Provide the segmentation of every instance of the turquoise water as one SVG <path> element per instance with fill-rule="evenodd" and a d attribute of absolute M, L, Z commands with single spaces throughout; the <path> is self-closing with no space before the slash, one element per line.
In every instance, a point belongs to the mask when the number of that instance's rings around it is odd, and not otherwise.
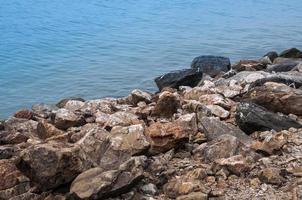
<path fill-rule="evenodd" d="M 236 0 L 172 0 L 159 0 L 155 1 L 143 0 L 32 0 L 2 0 L 0 6 L 0 118 L 6 117 L 16 110 L 40 102 L 53 103 L 64 97 L 73 96 L 79 96 L 88 99 L 109 96 L 120 96 L 125 95 L 134 88 L 139 88 L 151 91 L 156 91 L 153 81 L 154 77 L 170 70 L 187 68 L 194 57 L 203 54 L 210 54 L 228 56 L 233 61 L 242 58 L 258 58 L 268 51 L 273 50 L 280 50 L 294 46 L 302 49 L 302 0 Z"/>

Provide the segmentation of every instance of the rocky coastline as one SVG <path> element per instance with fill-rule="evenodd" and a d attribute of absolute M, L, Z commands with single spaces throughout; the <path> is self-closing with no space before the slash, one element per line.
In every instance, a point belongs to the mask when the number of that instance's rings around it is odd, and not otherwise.
<path fill-rule="evenodd" d="M 94 199 L 106 200 L 208 200 L 251 199 L 283 200 L 288 199 L 297 200 L 302 199 L 302 52 L 294 47 L 279 53 L 271 51 L 258 60 L 242 60 L 232 65 L 228 58 L 217 56 L 198 56 L 192 62 L 191 68 L 170 72 L 154 79 L 160 92 L 153 94 L 138 89 L 134 90 L 126 97 L 89 100 L 78 98 L 63 99 L 55 105 L 38 104 L 29 109 L 19 110 L 9 119 L 0 121 L 0 200 L 90 200 Z"/>

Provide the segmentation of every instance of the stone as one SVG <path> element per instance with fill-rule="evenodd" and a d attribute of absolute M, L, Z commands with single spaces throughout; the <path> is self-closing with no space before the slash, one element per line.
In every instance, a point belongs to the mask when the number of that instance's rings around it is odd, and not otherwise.
<path fill-rule="evenodd" d="M 56 110 L 58 110 L 58 107 L 54 106 L 56 105 L 40 104 L 36 104 L 32 106 L 32 111 L 34 112 L 35 116 L 37 116 L 45 119 L 51 117 Z"/>
<path fill-rule="evenodd" d="M 152 184 L 153 183 L 150 183 L 146 184 L 141 187 L 140 186 L 140 191 L 144 193 L 145 194 L 154 196 L 158 193 L 158 189 L 157 189 L 156 185 Z"/>
<path fill-rule="evenodd" d="M 130 112 L 119 111 L 112 114 L 109 116 L 109 120 L 105 123 L 105 127 L 123 126 L 127 126 L 137 124 L 141 123 L 140 122 L 140 121 L 136 115 Z"/>
<path fill-rule="evenodd" d="M 228 171 L 229 171 L 233 174 L 237 175 L 238 176 L 242 175 L 250 170 L 250 167 L 252 163 L 248 162 L 246 158 L 241 155 L 234 155 L 236 156 L 231 156 L 233 157 L 219 159 L 215 161 L 218 165 L 226 167 Z"/>
<path fill-rule="evenodd" d="M 187 195 L 183 195 L 176 198 L 176 200 L 208 200 L 208 195 L 201 192 L 193 192 Z"/>
<path fill-rule="evenodd" d="M 243 99 L 253 102 L 266 108 L 274 112 L 281 112 L 285 114 L 289 114 L 302 115 L 302 91 L 298 89 L 295 89 L 284 84 L 272 82 L 266 82 L 264 85 L 252 88 L 248 93 L 244 95 Z"/>
<path fill-rule="evenodd" d="M 245 144 L 249 144 L 251 141 L 251 139 L 242 131 L 237 127 L 230 124 L 225 123 L 214 117 L 203 117 L 200 121 L 201 124 L 206 135 L 208 141 L 211 141 L 221 136 L 226 134 L 231 135 L 235 137 L 243 143 Z"/>
<path fill-rule="evenodd" d="M 177 94 L 165 91 L 161 93 L 152 113 L 153 115 L 163 117 L 170 118 L 174 115 L 173 114 L 177 112 L 177 110 L 180 106 L 180 102 L 179 97 Z"/>
<path fill-rule="evenodd" d="M 213 77 L 217 75 L 222 72 L 226 72 L 230 70 L 231 68 L 230 59 L 225 57 L 217 56 L 203 55 L 205 56 L 201 56 L 194 58 L 191 64 L 191 68 L 194 69 L 199 69 L 200 71 Z"/>
<path fill-rule="evenodd" d="M 73 112 L 63 108 L 57 110 L 55 117 L 54 123 L 56 127 L 60 129 L 65 130 L 71 127 L 84 125 L 85 124 L 85 120 L 82 116 L 78 115 L 77 115 Z"/>
<path fill-rule="evenodd" d="M 40 139 L 46 139 L 54 136 L 63 135 L 65 132 L 57 128 L 53 125 L 45 121 L 40 121 L 37 126 L 37 134 Z"/>
<path fill-rule="evenodd" d="M 102 126 L 103 126 L 108 122 L 110 118 L 110 114 L 108 114 L 100 111 L 96 113 L 95 116 L 96 117 L 95 122 L 101 125 Z"/>
<path fill-rule="evenodd" d="M 278 57 L 278 53 L 274 51 L 270 51 L 272 52 L 269 52 L 262 57 L 266 57 L 267 56 L 270 60 L 271 62 L 275 62 L 273 61 Z"/>
<path fill-rule="evenodd" d="M 156 84 L 160 91 L 164 88 L 167 87 L 178 89 L 181 86 L 187 86 L 194 87 L 201 81 L 203 73 L 198 69 L 182 69 L 184 70 L 180 70 L 172 71 L 156 78 L 154 80 Z"/>
<path fill-rule="evenodd" d="M 206 105 L 207 109 L 209 109 L 212 114 L 222 119 L 225 119 L 229 117 L 230 113 L 223 108 L 217 105 L 207 105 L 207 107 Z"/>
<path fill-rule="evenodd" d="M 19 195 L 27 192 L 30 188 L 30 180 L 20 172 L 12 161 L 3 159 L 5 160 L 0 160 L 0 177 L 1 175 L 0 184 L 0 199 L 9 199 Z"/>
<path fill-rule="evenodd" d="M 0 160 L 3 159 L 9 159 L 15 155 L 17 148 L 17 147 L 9 145 L 3 145 L 1 146 L 0 147 Z"/>
<path fill-rule="evenodd" d="M 277 168 L 266 168 L 260 171 L 259 178 L 262 182 L 270 184 L 281 185 L 284 181 L 285 183 L 285 178 L 280 175 L 281 171 Z"/>
<path fill-rule="evenodd" d="M 112 196 L 114 197 L 127 192 L 134 186 L 144 177 L 143 173 L 143 169 L 145 168 L 146 157 L 143 156 L 139 157 L 134 157 L 130 159 L 121 165 L 115 170 L 104 171 L 100 168 L 93 168 L 84 172 L 77 177 L 72 183 L 70 189 L 70 193 L 74 195 L 76 198 L 83 199 L 105 199 Z"/>
<path fill-rule="evenodd" d="M 5 128 L 5 121 L 4 120 L 0 120 L 0 131 L 4 130 Z"/>
<path fill-rule="evenodd" d="M 34 115 L 35 114 L 31 111 L 27 109 L 25 109 L 17 111 L 14 115 L 15 118 L 27 119 L 28 120 L 33 119 Z"/>
<path fill-rule="evenodd" d="M 229 110 L 229 109 L 236 103 L 231 100 L 227 98 L 220 94 L 205 94 L 207 95 L 202 95 L 199 97 L 199 101 L 203 104 L 208 105 L 216 105 L 220 106 L 225 109 Z"/>
<path fill-rule="evenodd" d="M 100 99 L 85 101 L 85 103 L 84 105 L 81 109 L 82 112 L 89 112 L 94 114 L 100 111 L 101 112 L 109 114 L 114 114 L 112 113 L 116 112 L 117 101 L 116 99 L 106 98 L 104 99 Z"/>
<path fill-rule="evenodd" d="M 242 60 L 240 61 L 234 65 L 232 66 L 232 70 L 233 69 L 239 72 L 242 71 L 255 71 L 262 70 L 266 68 L 266 65 L 259 61 L 253 60 Z"/>
<path fill-rule="evenodd" d="M 68 100 L 63 107 L 64 108 L 68 110 L 73 111 L 79 110 L 85 105 L 84 101 L 78 100 Z"/>
<path fill-rule="evenodd" d="M 44 200 L 43 196 L 33 193 L 29 192 L 25 192 L 27 193 L 24 193 L 20 195 L 16 196 L 12 198 L 9 199 L 11 200 L 42 200 L 42 199 Z"/>
<path fill-rule="evenodd" d="M 75 146 L 65 143 L 50 142 L 39 144 L 33 145 L 23 151 L 20 156 L 20 160 L 18 164 L 18 168 L 28 177 L 35 183 L 37 187 L 43 191 L 46 191 L 67 183 L 73 180 L 76 176 L 89 167 L 85 163 L 82 159 L 81 153 L 79 148 Z"/>
<path fill-rule="evenodd" d="M 147 104 L 152 102 L 152 95 L 150 93 L 142 91 L 143 90 L 141 90 L 136 89 L 132 91 L 131 94 L 132 103 L 135 105 L 140 102 L 142 101 L 146 103 L 147 103 Z"/>
<path fill-rule="evenodd" d="M 271 73 L 274 72 L 287 72 L 292 70 L 300 63 L 296 61 L 287 61 L 289 62 L 285 62 L 278 64 L 271 65 L 267 67 L 266 71 L 271 72 Z"/>
<path fill-rule="evenodd" d="M 58 108 L 64 108 L 68 102 L 69 101 L 76 101 L 85 102 L 85 100 L 81 98 L 77 97 L 68 97 L 70 98 L 66 98 L 59 101 L 56 105 Z"/>
<path fill-rule="evenodd" d="M 240 129 L 244 131 L 246 134 L 250 134 L 256 131 L 264 131 L 269 130 L 267 131 L 273 130 L 277 131 L 286 130 L 292 127 L 297 128 L 298 128 L 302 127 L 302 125 L 298 122 L 292 119 L 287 116 L 277 114 L 269 111 L 263 107 L 257 105 L 252 103 L 241 103 L 237 106 L 236 115 L 236 122 Z"/>
<path fill-rule="evenodd" d="M 286 50 L 285 50 L 282 52 L 281 52 L 279 56 L 281 57 L 290 58 L 302 58 L 302 53 L 299 49 L 295 48 L 291 48 Z"/>

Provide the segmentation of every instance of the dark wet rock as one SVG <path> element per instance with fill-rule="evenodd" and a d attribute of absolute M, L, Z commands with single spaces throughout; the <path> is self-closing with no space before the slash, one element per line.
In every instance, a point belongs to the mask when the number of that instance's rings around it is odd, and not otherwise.
<path fill-rule="evenodd" d="M 245 100 L 251 101 L 268 109 L 274 112 L 281 112 L 287 114 L 294 114 L 302 117 L 302 91 L 298 89 L 295 89 L 284 84 L 277 83 L 273 82 L 266 82 L 264 85 L 251 89 L 248 93 L 243 96 Z"/>
<path fill-rule="evenodd" d="M 209 141 L 211 141 L 225 134 L 231 135 L 235 137 L 243 143 L 249 143 L 251 140 L 246 134 L 237 127 L 219 120 L 218 118 L 212 117 L 203 117 L 200 121 L 201 124 L 208 140 Z"/>
<path fill-rule="evenodd" d="M 37 144 L 30 147 L 23 151 L 21 155 L 21 159 L 18 165 L 18 168 L 35 183 L 38 188 L 44 191 L 55 188 L 61 185 L 69 182 L 75 178 L 79 174 L 83 171 L 90 167 L 86 165 L 86 161 L 83 161 L 82 158 L 80 148 L 72 145 L 62 143 L 52 142 L 42 144 Z"/>
<path fill-rule="evenodd" d="M 279 56 L 281 57 L 290 58 L 302 58 L 302 53 L 299 49 L 295 48 L 291 48 L 286 50 L 285 50 L 282 52 L 281 52 Z"/>
<path fill-rule="evenodd" d="M 27 192 L 30 188 L 30 180 L 25 176 L 18 170 L 13 162 L 9 160 L 0 160 L 0 199 L 9 199 Z"/>
<path fill-rule="evenodd" d="M 290 71 L 296 67 L 299 62 L 295 61 L 287 61 L 289 62 L 285 62 L 280 64 L 276 64 L 268 66 L 266 70 L 269 72 L 285 72 Z"/>
<path fill-rule="evenodd" d="M 144 176 L 143 171 L 146 166 L 146 157 L 142 156 L 140 157 L 134 157 L 122 164 L 115 170 L 104 171 L 100 168 L 93 168 L 80 174 L 73 182 L 70 189 L 70 193 L 74 195 L 76 198 L 83 199 L 104 199 L 109 197 L 113 197 L 127 192 L 141 180 Z"/>
<path fill-rule="evenodd" d="M 177 112 L 177 110 L 180 106 L 180 99 L 178 94 L 173 93 L 165 91 L 166 92 L 161 93 L 152 113 L 153 115 L 163 117 L 170 118 L 174 115 L 173 114 Z"/>
<path fill-rule="evenodd" d="M 194 58 L 191 64 L 191 68 L 195 69 L 199 69 L 200 71 L 213 77 L 221 73 L 222 72 L 226 72 L 230 70 L 231 69 L 231 65 L 230 60 L 229 58 L 218 56 L 212 56 L 204 55 L 206 56 L 201 56 Z"/>
<path fill-rule="evenodd" d="M 68 101 L 73 100 L 82 102 L 86 102 L 85 101 L 83 98 L 75 97 L 69 97 L 71 98 L 66 98 L 59 101 L 56 105 L 58 108 L 64 108 L 66 105 Z"/>
<path fill-rule="evenodd" d="M 254 60 L 242 60 L 232 66 L 232 69 L 236 70 L 237 72 L 244 71 L 255 71 L 262 70 L 266 68 L 266 64 L 263 64 L 262 62 Z"/>
<path fill-rule="evenodd" d="M 280 115 L 269 111 L 263 107 L 257 105 L 252 103 L 241 103 L 237 106 L 236 115 L 236 122 L 240 129 L 244 131 L 245 133 L 250 134 L 256 131 L 277 130 L 275 131 L 286 130 L 292 127 L 297 128 L 302 127 L 302 125 L 296 121 L 286 116 Z"/>
<path fill-rule="evenodd" d="M 195 86 L 201 81 L 203 73 L 198 69 L 182 69 L 184 70 L 180 70 L 172 71 L 159 77 L 155 78 L 155 82 L 160 91 L 161 90 L 166 87 L 174 88 L 178 89 L 180 85 L 181 86 L 188 86 L 193 87 Z"/>
<path fill-rule="evenodd" d="M 15 118 L 28 119 L 28 120 L 33 119 L 34 113 L 32 111 L 25 109 L 24 110 L 20 110 L 15 113 L 14 116 Z"/>
<path fill-rule="evenodd" d="M 57 109 L 54 121 L 55 126 L 60 129 L 65 130 L 71 127 L 84 125 L 85 124 L 85 120 L 83 117 L 83 116 L 76 114 L 73 112 L 63 108 L 58 110 Z"/>
<path fill-rule="evenodd" d="M 274 51 L 270 51 L 272 52 L 269 52 L 262 57 L 268 57 L 269 58 L 271 62 L 275 62 L 273 61 L 278 57 L 278 53 Z"/>

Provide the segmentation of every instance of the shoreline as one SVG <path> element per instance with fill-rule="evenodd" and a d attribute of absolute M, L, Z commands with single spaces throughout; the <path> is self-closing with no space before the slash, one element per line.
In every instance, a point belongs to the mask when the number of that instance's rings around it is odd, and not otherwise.
<path fill-rule="evenodd" d="M 40 104 L 33 105 L 32 109 L 20 110 L 6 120 L 0 120 L 0 170 L 0 175 L 5 178 L 0 179 L 0 199 L 74 200 L 79 199 L 108 199 L 112 200 L 135 199 L 155 200 L 160 199 L 194 200 L 231 198 L 240 199 L 255 199 L 259 198 L 270 199 L 302 199 L 301 165 L 302 147 L 302 52 L 294 47 L 279 53 L 271 51 L 258 60 L 242 60 L 232 65 L 227 57 L 205 55 L 194 58 L 190 68 L 168 72 L 154 79 L 159 91 L 154 94 L 136 89 L 127 96 L 119 98 L 106 98 L 91 100 L 85 100 L 81 98 L 69 98 L 59 101 L 56 105 Z"/>

